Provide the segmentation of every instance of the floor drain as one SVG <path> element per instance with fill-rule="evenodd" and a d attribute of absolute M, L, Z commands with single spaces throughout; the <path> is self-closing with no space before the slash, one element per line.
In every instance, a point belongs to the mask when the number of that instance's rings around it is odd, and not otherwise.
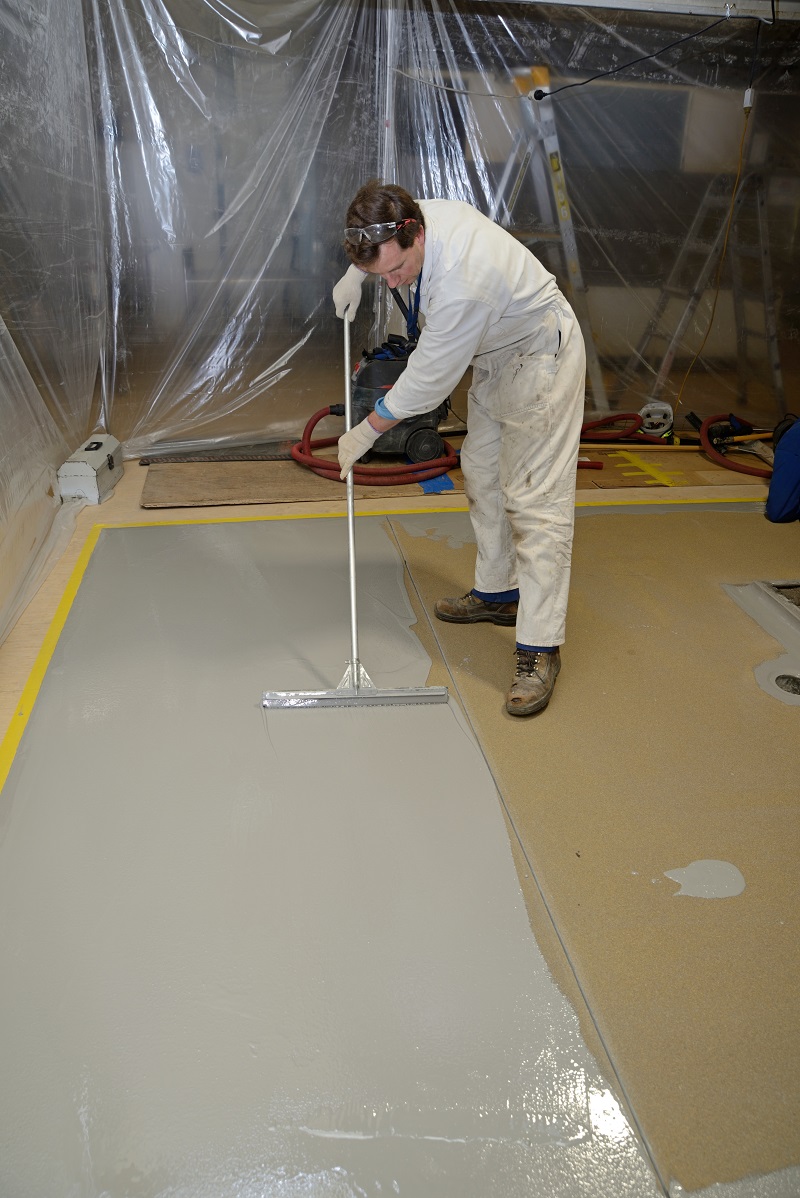
<path fill-rule="evenodd" d="M 800 695 L 800 675 L 790 674 L 782 674 L 775 677 L 775 682 L 778 687 L 789 694 Z"/>
<path fill-rule="evenodd" d="M 800 606 L 800 583 L 789 583 L 787 584 L 772 584 L 774 590 L 781 596 L 797 606 Z"/>

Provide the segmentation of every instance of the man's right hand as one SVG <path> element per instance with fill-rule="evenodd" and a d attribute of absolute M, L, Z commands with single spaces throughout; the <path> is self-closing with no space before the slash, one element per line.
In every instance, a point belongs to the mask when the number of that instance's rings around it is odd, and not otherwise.
<path fill-rule="evenodd" d="M 332 296 L 337 317 L 344 318 L 346 313 L 347 319 L 351 322 L 355 319 L 355 315 L 361 300 L 362 286 L 366 274 L 360 270 L 355 265 L 351 265 L 346 273 L 333 288 Z"/>

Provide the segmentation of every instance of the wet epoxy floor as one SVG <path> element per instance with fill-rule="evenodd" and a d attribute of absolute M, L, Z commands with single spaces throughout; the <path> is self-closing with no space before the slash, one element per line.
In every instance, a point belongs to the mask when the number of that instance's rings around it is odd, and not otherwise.
<path fill-rule="evenodd" d="M 554 984 L 532 938 L 491 776 L 455 706 L 262 712 L 261 690 L 335 686 L 349 649 L 343 521 L 294 521 L 104 531 L 61 636 L 2 796 L 5 828 L 0 853 L 0 957 L 5 980 L 0 1007 L 0 1191 L 6 1198 L 168 1195 L 530 1195 L 655 1194 L 659 1191 L 646 1157 L 603 1074 L 581 1040 L 576 1016 Z M 413 633 L 398 554 L 377 520 L 359 523 L 362 659 L 378 685 L 423 685 L 430 664 Z"/>
<path fill-rule="evenodd" d="M 113 530 L 103 533 L 61 637 L 2 797 L 3 838 L 0 847 L 0 960 L 6 981 L 0 1003 L 0 1192 L 10 1195 L 320 1194 L 647 1195 L 663 1192 L 613 1090 L 608 1062 L 596 1062 L 580 1038 L 577 1016 L 556 987 L 530 932 L 494 783 L 456 706 L 263 713 L 261 690 L 335 687 L 348 652 L 345 531 L 342 520 L 293 520 L 250 524 Z M 399 556 L 378 519 L 358 521 L 362 660 L 378 686 L 424 684 L 429 664 L 412 630 Z M 793 1190 L 723 1187 L 724 1194 L 791 1194 Z"/>

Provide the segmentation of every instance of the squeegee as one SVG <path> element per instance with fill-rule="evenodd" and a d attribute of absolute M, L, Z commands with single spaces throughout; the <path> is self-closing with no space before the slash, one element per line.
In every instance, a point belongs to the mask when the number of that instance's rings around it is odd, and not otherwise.
<path fill-rule="evenodd" d="M 347 519 L 349 570 L 351 655 L 343 677 L 336 689 L 327 691 L 268 691 L 263 694 L 262 703 L 263 708 L 289 708 L 391 705 L 448 702 L 448 691 L 446 687 L 417 687 L 386 689 L 375 686 L 359 659 L 357 607 L 354 488 L 352 467 L 346 478 Z M 345 429 L 349 432 L 351 425 L 350 322 L 345 311 L 344 320 Z"/>

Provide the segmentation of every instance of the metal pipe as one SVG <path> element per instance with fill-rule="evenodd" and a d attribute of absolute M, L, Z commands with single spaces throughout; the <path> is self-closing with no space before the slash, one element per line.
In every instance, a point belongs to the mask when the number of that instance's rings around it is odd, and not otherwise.
<path fill-rule="evenodd" d="M 352 466 L 346 477 L 347 518 L 351 632 L 351 661 L 352 685 L 357 688 L 359 679 L 360 669 L 358 650 L 356 579 L 354 491 L 354 470 Z M 345 430 L 350 431 L 352 424 L 352 403 L 350 363 L 350 322 L 346 310 L 344 316 L 344 380 L 345 402 Z"/>

